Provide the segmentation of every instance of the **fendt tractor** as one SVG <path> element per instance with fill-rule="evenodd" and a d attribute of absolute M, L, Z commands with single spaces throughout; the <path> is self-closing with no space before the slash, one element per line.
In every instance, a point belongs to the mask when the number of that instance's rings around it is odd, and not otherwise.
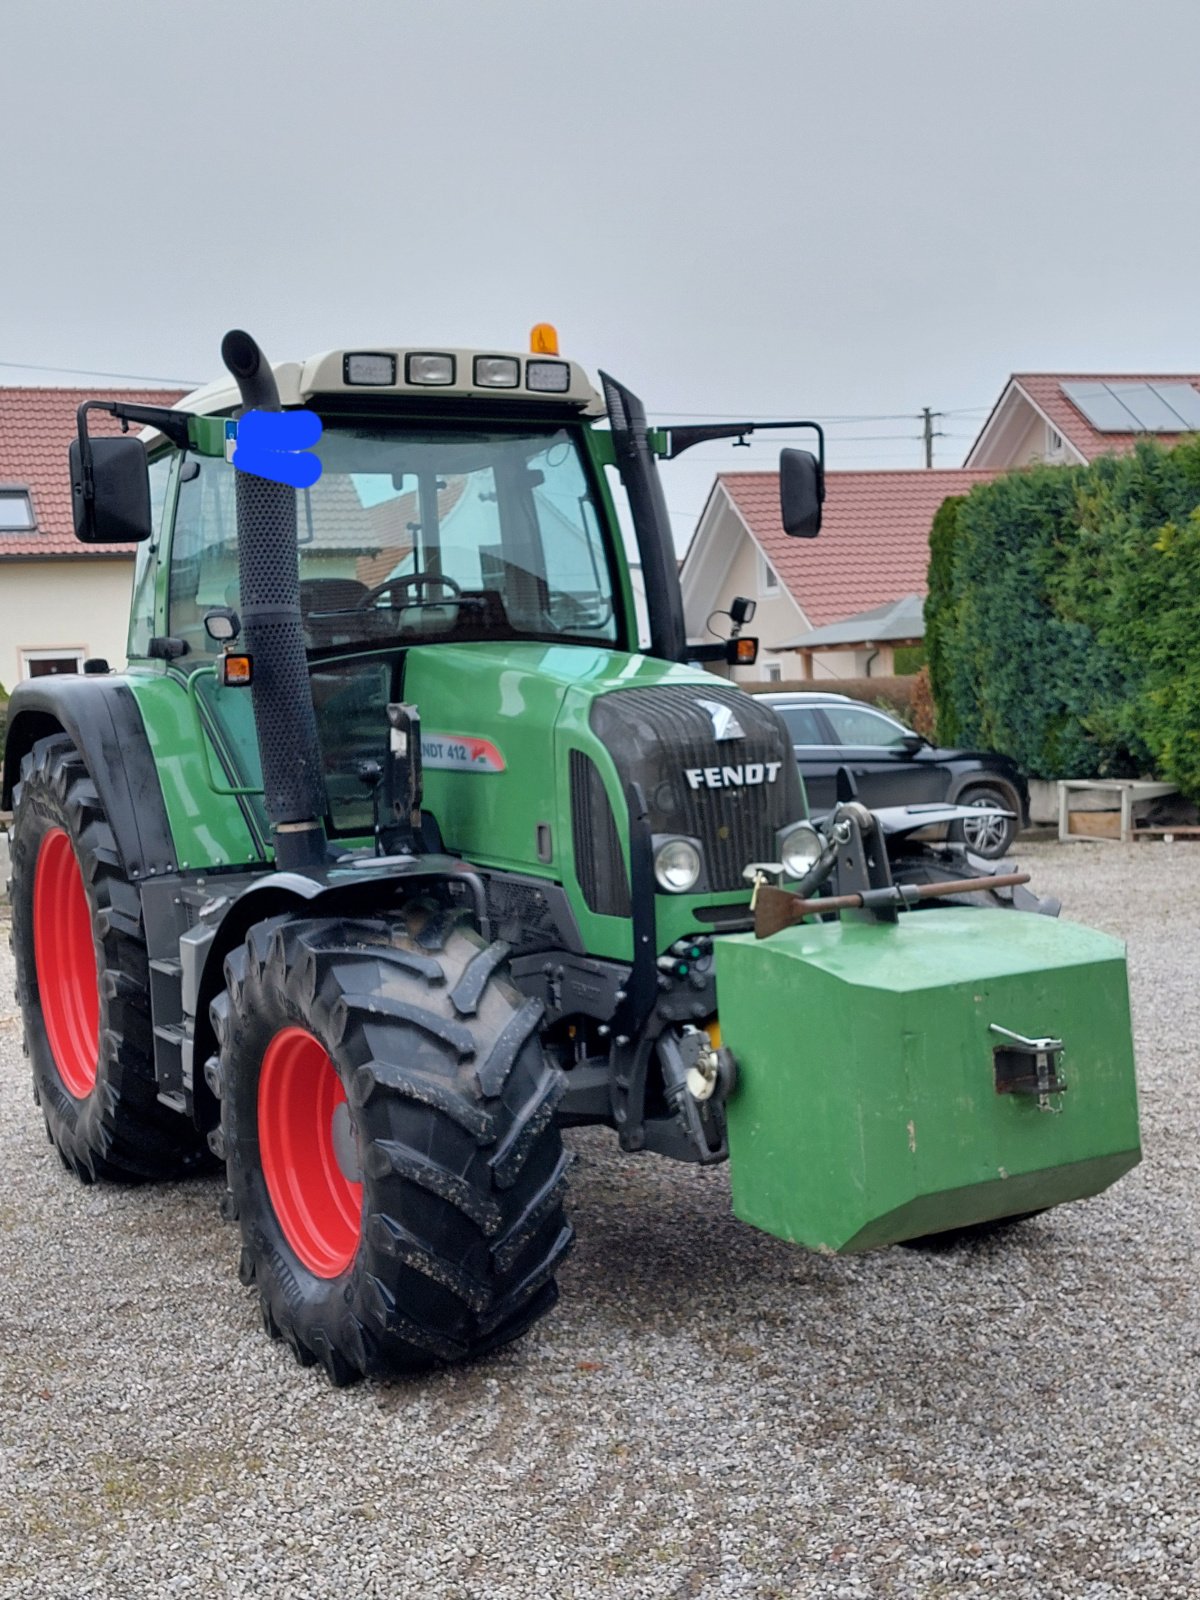
<path fill-rule="evenodd" d="M 602 1124 L 626 1151 L 731 1166 L 734 1213 L 769 1233 L 819 1251 L 854 1251 L 1007 1220 L 1102 1191 L 1140 1158 L 1124 949 L 1110 937 L 1058 919 L 1018 873 L 917 833 L 957 808 L 867 810 L 844 771 L 833 810 L 810 818 L 787 733 L 773 710 L 710 668 L 754 659 L 737 604 L 726 641 L 690 646 L 658 464 L 705 438 L 745 439 L 755 424 L 651 427 L 639 399 L 603 373 L 600 394 L 543 324 L 529 353 L 443 348 L 342 350 L 272 368 L 244 332 L 223 341 L 228 378 L 169 408 L 87 401 L 69 463 L 80 540 L 138 544 L 126 671 L 33 679 L 12 695 L 1 803 L 12 808 L 13 944 L 35 1095 L 64 1166 L 84 1181 L 166 1179 L 224 1162 L 223 1214 L 240 1227 L 242 1281 L 256 1290 L 266 1331 L 338 1382 L 470 1358 L 515 1338 L 555 1302 L 555 1271 L 570 1246 L 563 1128 Z M 305 487 L 235 462 L 248 414 L 307 411 L 322 423 Z M 780 517 L 790 536 L 818 533 L 824 482 L 821 432 L 815 451 L 782 450 Z M 644 581 L 649 644 L 641 649 L 631 574 L 613 492 L 623 487 Z"/>

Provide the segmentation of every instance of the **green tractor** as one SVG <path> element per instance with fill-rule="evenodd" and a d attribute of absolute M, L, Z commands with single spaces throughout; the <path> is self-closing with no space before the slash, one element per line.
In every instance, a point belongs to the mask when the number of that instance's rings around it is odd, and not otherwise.
<path fill-rule="evenodd" d="M 846 774 L 835 809 L 810 819 L 785 728 L 773 711 L 703 665 L 753 658 L 752 639 L 689 647 L 658 463 L 704 438 L 745 436 L 754 425 L 652 428 L 637 397 L 603 374 L 600 394 L 543 329 L 532 355 L 443 348 L 338 351 L 272 369 L 245 333 L 225 338 L 227 378 L 170 409 L 88 401 L 70 454 L 77 533 L 86 542 L 138 541 L 126 672 L 31 680 L 12 695 L 1 803 L 14 809 L 11 888 L 18 983 L 36 1097 L 63 1165 L 84 1181 L 166 1179 L 224 1162 L 223 1214 L 241 1228 L 240 1278 L 257 1289 L 265 1329 L 338 1382 L 470 1358 L 515 1338 L 555 1302 L 555 1272 L 570 1245 L 563 1128 L 603 1124 L 624 1149 L 706 1164 L 730 1158 L 736 1214 L 811 1249 L 855 1250 L 1000 1220 L 1099 1192 L 1139 1159 L 1124 951 L 1110 938 L 1056 919 L 1014 874 L 912 835 L 937 814 L 865 809 Z M 234 466 L 240 417 L 301 409 L 320 417 L 319 476 L 303 489 Z M 822 453 L 782 451 L 780 515 L 789 534 L 816 534 L 823 495 Z M 612 491 L 620 481 L 641 560 L 650 645 L 640 650 L 633 585 Z M 124 435 L 90 436 L 94 409 L 121 419 Z"/>

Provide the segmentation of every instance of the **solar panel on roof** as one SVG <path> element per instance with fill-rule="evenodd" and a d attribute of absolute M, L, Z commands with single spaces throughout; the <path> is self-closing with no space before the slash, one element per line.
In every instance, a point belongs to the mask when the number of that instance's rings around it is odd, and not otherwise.
<path fill-rule="evenodd" d="M 1200 430 L 1200 392 L 1190 383 L 1174 383 L 1153 385 L 1156 394 L 1178 414 L 1187 430 Z"/>
<path fill-rule="evenodd" d="M 1134 384 L 1115 384 L 1110 386 L 1119 399 L 1134 415 L 1141 429 L 1156 432 L 1171 432 L 1184 431 L 1188 426 L 1178 412 L 1167 400 L 1163 388 L 1169 393 L 1171 388 L 1181 389 L 1188 387 L 1184 385 L 1156 387 L 1145 382 Z"/>
<path fill-rule="evenodd" d="M 1106 384 L 1094 383 L 1065 383 L 1060 387 L 1067 398 L 1096 430 L 1102 432 L 1126 432 L 1137 431 L 1138 423 L 1133 415 L 1112 392 Z"/>
<path fill-rule="evenodd" d="M 1149 384 L 1143 380 L 1123 383 L 1063 383 L 1062 392 L 1097 431 L 1120 433 L 1138 432 L 1173 433 L 1200 429 L 1200 392 L 1188 383 Z"/>

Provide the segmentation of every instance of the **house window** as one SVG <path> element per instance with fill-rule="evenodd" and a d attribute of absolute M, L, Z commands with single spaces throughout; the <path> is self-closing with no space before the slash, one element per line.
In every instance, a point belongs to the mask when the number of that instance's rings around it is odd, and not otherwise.
<path fill-rule="evenodd" d="M 780 663 L 765 663 L 763 669 L 763 673 L 764 681 L 771 682 L 778 682 L 782 681 L 782 667 Z"/>
<path fill-rule="evenodd" d="M 86 651 L 81 648 L 64 647 L 47 649 L 25 650 L 20 651 L 23 676 L 28 679 L 47 675 L 76 674 L 81 673 Z"/>
<path fill-rule="evenodd" d="M 765 556 L 760 551 L 759 556 L 759 591 L 762 596 L 771 596 L 779 594 L 780 590 L 779 578 Z"/>
<path fill-rule="evenodd" d="M 19 532 L 30 531 L 36 528 L 30 496 L 26 489 L 0 488 L 0 532 Z"/>
<path fill-rule="evenodd" d="M 1052 426 L 1047 423 L 1046 432 L 1046 453 L 1049 458 L 1063 454 L 1064 444 L 1061 434 Z"/>

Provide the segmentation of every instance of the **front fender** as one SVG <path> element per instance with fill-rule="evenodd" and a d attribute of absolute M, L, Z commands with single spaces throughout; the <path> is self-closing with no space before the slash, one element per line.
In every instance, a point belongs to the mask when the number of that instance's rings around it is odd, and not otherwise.
<path fill-rule="evenodd" d="M 366 870 L 333 867 L 313 876 L 287 871 L 256 875 L 248 885 L 243 877 L 234 878 L 224 893 L 220 876 L 209 879 L 213 897 L 200 909 L 199 921 L 179 939 L 183 981 L 182 1003 L 185 1016 L 193 1019 L 194 1059 L 201 1065 L 216 1048 L 208 1007 L 224 986 L 224 957 L 244 940 L 251 927 L 273 916 L 298 913 L 308 916 L 370 916 L 400 907 L 407 895 L 452 877 L 467 881 L 473 893 L 479 884 L 468 864 L 450 856 L 428 855 L 372 862 Z"/>

